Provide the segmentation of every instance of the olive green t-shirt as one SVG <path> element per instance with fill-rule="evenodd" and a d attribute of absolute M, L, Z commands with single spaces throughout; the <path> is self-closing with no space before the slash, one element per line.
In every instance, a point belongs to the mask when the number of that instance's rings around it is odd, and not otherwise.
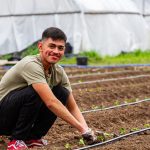
<path fill-rule="evenodd" d="M 61 85 L 66 88 L 71 92 L 72 91 L 70 83 L 68 78 L 64 70 L 60 65 L 56 64 L 54 64 L 51 68 L 50 72 L 52 72 L 49 75 L 45 75 L 43 65 L 40 58 L 40 55 L 35 55 L 33 56 L 28 56 L 24 58 L 20 61 L 14 66 L 5 73 L 0 82 L 0 101 L 10 92 L 16 89 L 20 89 L 28 86 L 34 83 L 47 83 L 51 89 L 55 86 L 57 85 Z"/>

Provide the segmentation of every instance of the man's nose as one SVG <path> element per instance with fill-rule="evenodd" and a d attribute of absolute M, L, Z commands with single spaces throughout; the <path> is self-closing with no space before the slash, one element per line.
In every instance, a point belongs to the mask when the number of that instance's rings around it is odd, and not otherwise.
<path fill-rule="evenodd" d="M 59 53 L 59 48 L 56 46 L 53 51 L 53 52 L 58 53 Z"/>

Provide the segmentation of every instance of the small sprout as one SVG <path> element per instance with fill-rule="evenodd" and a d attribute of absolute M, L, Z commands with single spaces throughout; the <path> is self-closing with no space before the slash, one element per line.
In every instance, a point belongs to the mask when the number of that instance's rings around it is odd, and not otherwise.
<path fill-rule="evenodd" d="M 124 102 L 126 103 L 130 103 L 138 101 L 138 99 L 128 99 Z"/>
<path fill-rule="evenodd" d="M 90 108 L 94 109 L 98 109 L 99 107 L 95 105 L 91 105 L 93 106 Z"/>
<path fill-rule="evenodd" d="M 126 133 L 126 129 L 124 128 L 120 128 L 119 131 L 120 134 L 122 135 Z"/>
<path fill-rule="evenodd" d="M 79 145 L 81 145 L 85 146 L 85 143 L 82 137 L 79 141 Z"/>
<path fill-rule="evenodd" d="M 71 144 L 67 143 L 66 142 L 65 147 L 66 149 L 71 150 Z"/>
<path fill-rule="evenodd" d="M 119 105 L 120 103 L 117 99 L 114 103 L 115 106 Z"/>
<path fill-rule="evenodd" d="M 146 128 L 150 128 L 150 124 L 145 124 L 144 127 Z"/>
<path fill-rule="evenodd" d="M 113 134 L 105 132 L 104 135 L 104 136 L 109 138 L 113 137 Z"/>
<path fill-rule="evenodd" d="M 99 109 L 104 109 L 106 107 L 102 104 L 100 107 L 99 105 Z"/>
<path fill-rule="evenodd" d="M 101 142 L 105 141 L 105 137 L 102 135 L 98 135 L 97 138 L 97 140 Z"/>
<path fill-rule="evenodd" d="M 83 81 L 82 80 L 78 80 L 78 83 L 82 83 Z"/>
<path fill-rule="evenodd" d="M 132 132 L 137 131 L 140 129 L 138 128 L 132 128 L 130 131 Z"/>

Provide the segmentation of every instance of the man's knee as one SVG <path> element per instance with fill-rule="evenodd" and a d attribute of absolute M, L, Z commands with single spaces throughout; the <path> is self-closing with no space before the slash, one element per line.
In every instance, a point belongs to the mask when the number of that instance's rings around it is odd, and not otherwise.
<path fill-rule="evenodd" d="M 64 87 L 63 87 L 59 85 L 54 87 L 53 88 L 52 90 L 54 95 L 55 95 L 65 106 L 70 93 L 69 90 Z"/>

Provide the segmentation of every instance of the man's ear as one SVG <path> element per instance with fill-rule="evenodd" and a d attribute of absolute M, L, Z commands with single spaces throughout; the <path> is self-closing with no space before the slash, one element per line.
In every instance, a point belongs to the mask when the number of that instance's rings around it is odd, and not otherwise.
<path fill-rule="evenodd" d="M 40 52 L 44 51 L 42 49 L 43 44 L 42 41 L 39 41 L 37 47 L 38 45 L 39 52 Z"/>

